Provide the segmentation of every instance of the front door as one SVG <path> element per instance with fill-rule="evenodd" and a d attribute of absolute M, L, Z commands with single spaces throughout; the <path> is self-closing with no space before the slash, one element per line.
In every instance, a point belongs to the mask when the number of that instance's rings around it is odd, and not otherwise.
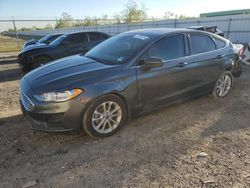
<path fill-rule="evenodd" d="M 154 67 L 147 69 L 142 65 L 137 67 L 138 94 L 139 108 L 139 113 L 141 112 L 148 111 L 168 103 L 171 103 L 181 98 L 185 98 L 187 91 L 191 89 L 194 84 L 193 81 L 194 80 L 192 76 L 190 76 L 192 73 L 192 65 L 190 68 L 189 64 L 188 59 L 185 55 L 185 35 L 181 34 L 169 36 L 161 39 L 149 48 L 143 56 L 142 58 L 146 59 L 150 57 L 154 57 L 161 58 L 164 64 L 160 67 Z"/>

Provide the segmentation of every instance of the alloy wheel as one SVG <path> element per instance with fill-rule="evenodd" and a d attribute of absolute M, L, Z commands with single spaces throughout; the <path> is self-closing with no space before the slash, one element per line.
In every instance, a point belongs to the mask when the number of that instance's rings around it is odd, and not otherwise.
<path fill-rule="evenodd" d="M 122 112 L 121 107 L 115 102 L 111 101 L 107 101 L 102 103 L 95 109 L 91 120 L 93 128 L 99 133 L 109 133 L 116 129 L 121 121 L 122 117 Z"/>
<path fill-rule="evenodd" d="M 232 77 L 231 79 L 230 75 L 226 74 L 224 75 L 219 79 L 216 89 L 217 94 L 219 97 L 223 97 L 227 95 L 229 92 L 232 86 Z"/>

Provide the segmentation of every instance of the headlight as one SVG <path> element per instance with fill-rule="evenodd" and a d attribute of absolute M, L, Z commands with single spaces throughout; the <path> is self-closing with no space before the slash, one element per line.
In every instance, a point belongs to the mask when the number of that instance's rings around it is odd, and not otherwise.
<path fill-rule="evenodd" d="M 35 95 L 35 98 L 39 100 L 39 101 L 50 102 L 60 102 L 69 100 L 74 98 L 81 94 L 84 91 L 80 89 L 72 89 L 74 90 L 69 90 L 62 92 L 51 92 L 45 93 L 41 95 Z"/>

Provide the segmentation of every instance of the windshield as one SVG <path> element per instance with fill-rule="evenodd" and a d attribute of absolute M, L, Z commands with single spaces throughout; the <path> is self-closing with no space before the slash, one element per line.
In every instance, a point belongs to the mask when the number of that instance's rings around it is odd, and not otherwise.
<path fill-rule="evenodd" d="M 127 62 L 127 60 L 133 56 L 148 43 L 150 39 L 149 36 L 131 33 L 123 33 L 125 34 L 120 34 L 109 39 L 103 42 L 88 52 L 85 56 L 94 59 L 101 61 L 99 62 L 104 62 L 110 64 L 119 64 Z"/>
<path fill-rule="evenodd" d="M 49 44 L 49 45 L 54 46 L 56 46 L 62 43 L 67 36 L 68 35 L 62 35 L 59 37 Z"/>
<path fill-rule="evenodd" d="M 52 35 L 47 35 L 38 40 L 39 43 L 46 43 L 46 42 L 51 36 Z"/>

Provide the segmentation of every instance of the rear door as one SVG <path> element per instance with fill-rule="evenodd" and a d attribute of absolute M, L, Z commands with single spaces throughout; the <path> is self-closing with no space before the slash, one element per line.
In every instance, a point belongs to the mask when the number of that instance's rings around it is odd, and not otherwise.
<path fill-rule="evenodd" d="M 210 36 L 210 35 L 205 34 L 191 33 L 188 35 L 189 41 L 189 46 L 190 46 L 188 62 L 189 62 L 189 66 L 193 67 L 193 71 L 192 72 L 194 76 L 195 76 L 193 82 L 194 80 L 195 87 L 200 88 L 200 92 L 205 92 L 210 90 L 213 89 L 215 83 L 221 73 L 223 69 L 224 61 L 225 61 L 224 50 L 223 48 L 217 49 L 218 48 L 213 40 Z"/>

